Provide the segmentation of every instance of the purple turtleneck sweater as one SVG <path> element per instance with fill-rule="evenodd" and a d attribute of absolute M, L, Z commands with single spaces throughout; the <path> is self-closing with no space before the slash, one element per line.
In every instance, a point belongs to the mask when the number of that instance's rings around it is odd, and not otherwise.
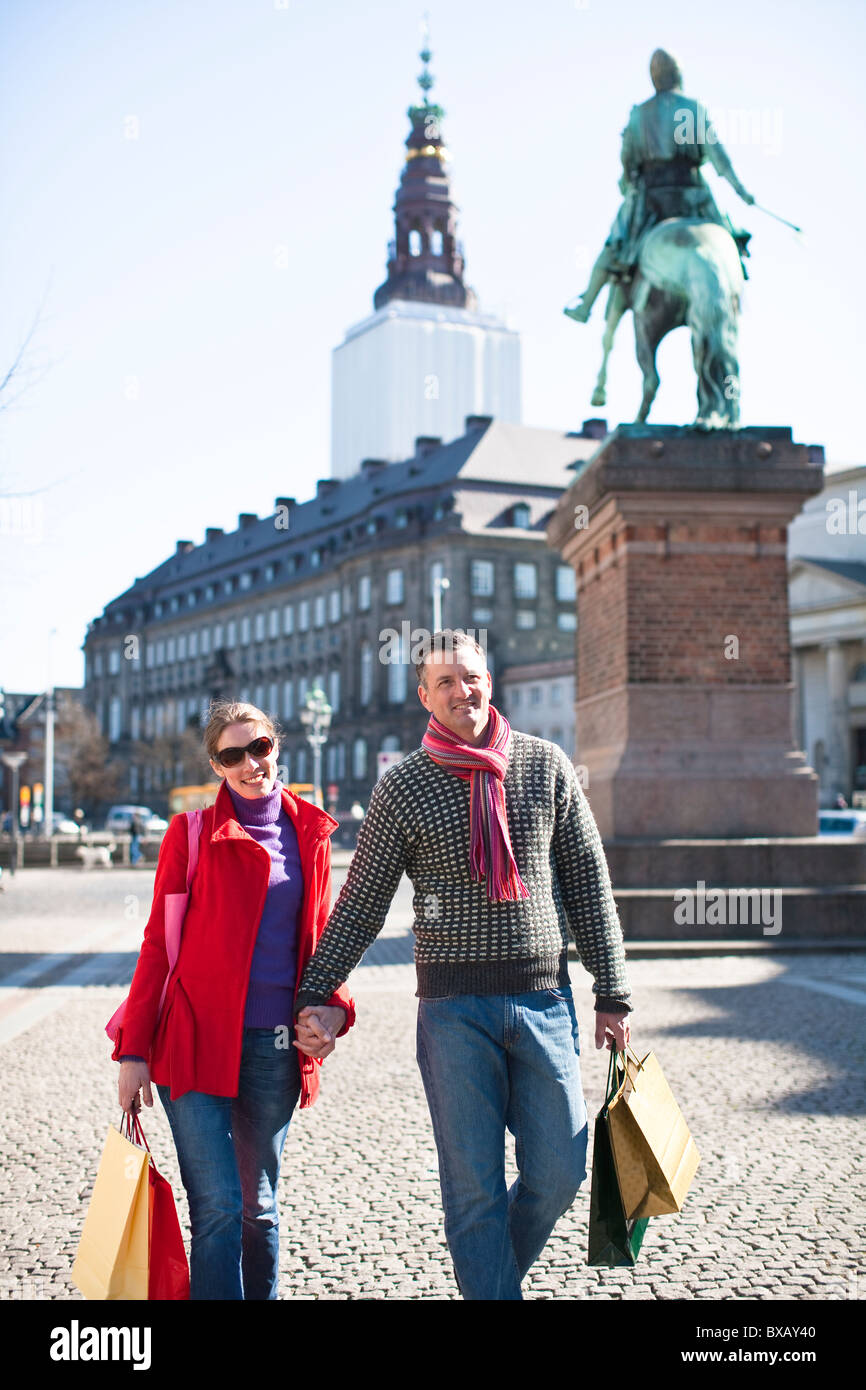
<path fill-rule="evenodd" d="M 272 860 L 267 894 L 259 925 L 250 971 L 244 1021 L 244 1027 L 268 1028 L 292 1024 L 297 967 L 297 942 L 298 922 L 304 891 L 297 837 L 293 824 L 281 805 L 281 788 L 279 782 L 266 797 L 244 798 L 228 786 L 237 819 L 249 835 L 267 850 Z M 118 1060 L 145 1061 L 142 1057 L 127 1053 Z"/>
<path fill-rule="evenodd" d="M 298 923 L 304 889 L 297 836 L 292 821 L 281 805 L 281 788 L 278 782 L 271 793 L 263 797 L 246 798 L 229 788 L 237 819 L 249 835 L 267 850 L 271 860 L 268 890 L 260 921 L 251 965 L 244 1021 L 244 1027 L 266 1028 L 292 1024 L 297 967 L 297 945 Z"/>

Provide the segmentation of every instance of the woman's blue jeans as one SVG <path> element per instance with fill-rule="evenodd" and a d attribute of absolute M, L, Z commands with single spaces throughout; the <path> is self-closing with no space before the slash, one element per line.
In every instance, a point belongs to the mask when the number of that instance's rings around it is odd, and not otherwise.
<path fill-rule="evenodd" d="M 169 1086 L 156 1087 L 168 1116 L 178 1155 L 181 1177 L 188 1196 L 191 1228 L 190 1299 L 267 1300 L 278 1297 L 279 1230 L 276 1196 L 282 1152 L 291 1116 L 300 1095 L 300 1071 L 293 1029 L 244 1028 L 238 1095 L 230 1098 L 190 1091 L 171 1102 Z"/>
<path fill-rule="evenodd" d="M 446 1235 L 460 1292 L 466 1300 L 521 1300 L 520 1282 L 543 1249 L 557 1219 L 568 1209 L 586 1175 L 587 1119 L 580 1077 L 578 1027 L 570 988 L 513 995 L 470 995 L 418 1001 L 417 1054 L 437 1144 Z M 518 1177 L 509 1191 L 505 1181 L 504 1147 L 506 1127 L 514 1135 Z"/>

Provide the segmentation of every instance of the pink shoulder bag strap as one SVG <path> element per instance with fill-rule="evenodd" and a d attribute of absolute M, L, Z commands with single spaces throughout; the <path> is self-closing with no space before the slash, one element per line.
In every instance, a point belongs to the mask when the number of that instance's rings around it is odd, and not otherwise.
<path fill-rule="evenodd" d="M 185 891 L 181 893 L 167 894 L 164 901 L 165 944 L 168 961 L 168 968 L 160 999 L 158 1017 L 161 1013 L 169 980 L 176 964 L 180 948 L 183 922 L 187 908 L 192 881 L 197 867 L 203 812 L 199 809 L 186 813 L 188 841 L 188 860 Z M 105 1030 L 111 1040 L 116 1041 L 117 1034 L 123 1022 L 128 1000 L 127 996 L 106 1025 Z"/>

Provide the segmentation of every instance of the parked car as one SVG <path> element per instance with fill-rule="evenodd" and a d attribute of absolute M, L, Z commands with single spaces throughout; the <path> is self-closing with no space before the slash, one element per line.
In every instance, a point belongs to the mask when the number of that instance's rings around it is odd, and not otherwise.
<path fill-rule="evenodd" d="M 79 823 L 70 817 L 60 813 L 55 813 L 53 819 L 52 834 L 56 835 L 71 836 L 79 837 L 79 833 L 86 831 L 86 827 L 83 823 L 79 828 Z"/>
<path fill-rule="evenodd" d="M 104 826 L 107 832 L 114 834 L 131 833 L 133 817 L 137 817 L 147 831 L 159 831 L 167 829 L 167 822 L 156 815 L 151 808 L 127 804 L 111 806 Z"/>
<path fill-rule="evenodd" d="M 819 835 L 848 836 L 859 839 L 866 839 L 866 810 L 850 809 L 831 809 L 819 811 Z"/>

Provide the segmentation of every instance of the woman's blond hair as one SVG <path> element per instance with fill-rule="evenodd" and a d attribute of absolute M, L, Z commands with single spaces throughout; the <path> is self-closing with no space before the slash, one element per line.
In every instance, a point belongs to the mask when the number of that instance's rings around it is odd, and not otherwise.
<path fill-rule="evenodd" d="M 267 733 L 276 740 L 278 736 L 277 726 L 266 713 L 249 702 L 218 700 L 211 703 L 203 736 L 208 757 L 215 760 L 220 738 L 224 729 L 234 723 L 254 723 L 263 725 Z"/>

